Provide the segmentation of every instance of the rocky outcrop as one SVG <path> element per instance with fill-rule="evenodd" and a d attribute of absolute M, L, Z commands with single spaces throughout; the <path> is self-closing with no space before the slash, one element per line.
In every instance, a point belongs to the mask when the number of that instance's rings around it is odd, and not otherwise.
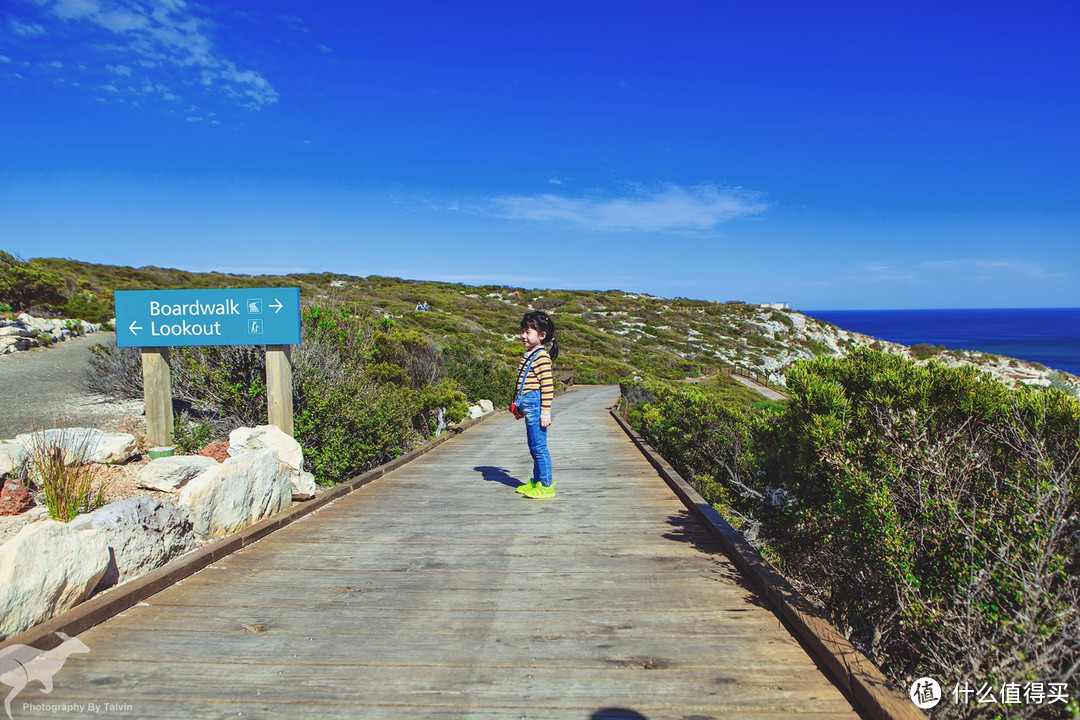
<path fill-rule="evenodd" d="M 276 451 L 280 460 L 290 468 L 293 500 L 308 499 L 314 497 L 316 490 L 314 475 L 303 470 L 303 451 L 299 443 L 293 438 L 274 425 L 262 425 L 253 428 L 243 427 L 233 430 L 229 437 L 229 456 L 236 457 L 258 450 L 271 448 Z"/>
<path fill-rule="evenodd" d="M 0 640 L 18 633 L 80 603 L 88 597 L 109 568 L 111 557 L 105 538 L 99 529 L 88 527 L 76 527 L 49 520 L 43 520 L 26 526 L 13 538 L 0 546 Z"/>
<path fill-rule="evenodd" d="M 155 569 L 178 556 L 195 549 L 196 545 L 192 522 L 188 511 L 172 503 L 143 497 L 124 499 L 105 506 L 91 513 L 78 516 L 68 524 L 71 530 L 97 530 L 107 545 L 110 558 L 109 565 L 95 587 L 95 593 Z"/>
<path fill-rule="evenodd" d="M 36 449 L 58 447 L 62 448 L 68 461 L 78 461 L 90 463 L 120 463 L 130 459 L 137 453 L 137 444 L 134 436 L 127 433 L 107 433 L 95 428 L 74 428 L 52 429 L 17 435 L 14 441 L 21 445 L 28 454 L 32 454 Z"/>
<path fill-rule="evenodd" d="M 687 341 L 717 358 L 719 362 L 739 365 L 763 374 L 772 384 L 785 385 L 784 370 L 795 361 L 823 356 L 844 357 L 860 347 L 870 347 L 888 353 L 902 355 L 921 363 L 932 361 L 949 366 L 973 366 L 1010 386 L 1025 385 L 1049 386 L 1056 376 L 1060 381 L 1063 375 L 1039 364 L 973 351 L 951 350 L 938 353 L 922 361 L 913 355 L 909 347 L 840 328 L 807 315 L 771 304 L 767 305 L 746 305 L 740 324 L 732 326 L 728 344 L 714 344 L 718 338 L 707 339 L 695 331 L 690 331 Z M 742 339 L 748 335 L 757 335 L 758 345 L 751 353 Z M 1065 375 L 1064 381 L 1075 389 L 1080 389 L 1080 380 Z"/>
<path fill-rule="evenodd" d="M 14 320 L 0 320 L 0 355 L 12 352 L 31 349 L 42 345 L 65 340 L 70 337 L 100 331 L 101 325 L 78 320 L 72 320 L 60 318 L 39 318 L 23 313 Z"/>
<path fill-rule="evenodd" d="M 210 457 L 200 456 L 170 456 L 155 459 L 143 467 L 139 474 L 138 483 L 139 487 L 165 492 L 178 492 L 190 480 L 205 471 L 219 464 L 217 460 Z"/>
<path fill-rule="evenodd" d="M 180 504 L 190 510 L 196 536 L 202 540 L 221 537 L 278 512 L 291 504 L 293 468 L 280 460 L 277 451 L 270 447 L 241 454 L 207 470 L 187 483 L 180 491 Z"/>

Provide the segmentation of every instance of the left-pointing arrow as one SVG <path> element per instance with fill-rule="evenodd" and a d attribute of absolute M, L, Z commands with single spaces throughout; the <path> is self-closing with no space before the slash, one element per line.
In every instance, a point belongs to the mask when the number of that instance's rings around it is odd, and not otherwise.
<path fill-rule="evenodd" d="M 133 334 L 137 334 L 137 330 L 143 329 L 142 326 L 137 326 L 137 321 L 133 321 L 129 327 L 129 329 Z"/>

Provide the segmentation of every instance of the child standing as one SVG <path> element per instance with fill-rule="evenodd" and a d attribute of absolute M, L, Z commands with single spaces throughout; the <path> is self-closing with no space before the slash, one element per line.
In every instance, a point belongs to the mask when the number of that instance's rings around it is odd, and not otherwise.
<path fill-rule="evenodd" d="M 525 418 L 528 446 L 534 462 L 532 480 L 516 488 L 518 492 L 529 498 L 547 498 L 555 495 L 550 456 L 547 445 L 547 430 L 551 423 L 551 407 L 554 390 L 552 362 L 559 354 L 559 344 L 554 340 L 555 328 L 551 317 L 543 311 L 536 310 L 526 313 L 522 319 L 520 338 L 527 349 L 519 367 L 516 385 L 517 395 L 514 401 L 519 412 L 518 419 Z M 545 347 L 546 343 L 551 345 L 550 351 Z"/>

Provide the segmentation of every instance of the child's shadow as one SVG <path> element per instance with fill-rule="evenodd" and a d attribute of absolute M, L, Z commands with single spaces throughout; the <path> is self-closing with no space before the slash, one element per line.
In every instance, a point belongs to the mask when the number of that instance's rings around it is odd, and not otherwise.
<path fill-rule="evenodd" d="M 506 470 L 500 468 L 488 466 L 478 466 L 473 469 L 481 473 L 484 480 L 501 483 L 507 486 L 516 488 L 523 483 L 520 480 L 508 474 Z"/>

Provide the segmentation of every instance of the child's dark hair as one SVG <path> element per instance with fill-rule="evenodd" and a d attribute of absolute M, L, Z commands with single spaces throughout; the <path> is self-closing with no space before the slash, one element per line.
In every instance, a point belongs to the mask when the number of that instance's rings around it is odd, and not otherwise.
<path fill-rule="evenodd" d="M 520 329 L 523 330 L 530 328 L 545 334 L 544 344 L 550 343 L 549 354 L 552 361 L 556 359 L 559 353 L 560 348 L 559 344 L 555 339 L 555 326 L 553 321 L 547 313 L 541 310 L 534 310 L 525 313 L 521 321 Z"/>

